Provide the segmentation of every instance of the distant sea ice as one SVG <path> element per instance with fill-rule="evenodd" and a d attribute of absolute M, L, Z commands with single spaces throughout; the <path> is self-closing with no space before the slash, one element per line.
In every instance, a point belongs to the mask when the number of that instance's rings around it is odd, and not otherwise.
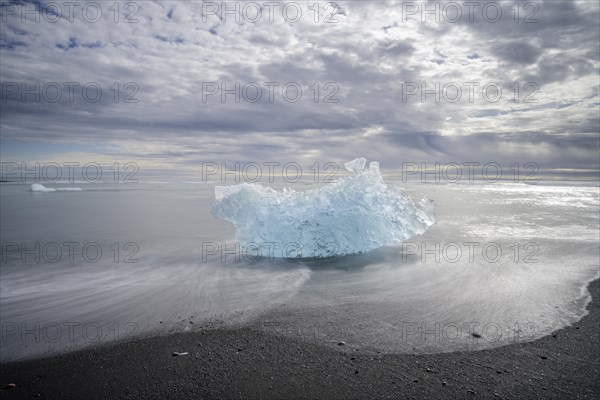
<path fill-rule="evenodd" d="M 77 187 L 59 188 L 48 188 L 40 184 L 36 183 L 31 185 L 30 190 L 33 192 L 46 192 L 67 191 L 82 191 L 82 189 Z"/>

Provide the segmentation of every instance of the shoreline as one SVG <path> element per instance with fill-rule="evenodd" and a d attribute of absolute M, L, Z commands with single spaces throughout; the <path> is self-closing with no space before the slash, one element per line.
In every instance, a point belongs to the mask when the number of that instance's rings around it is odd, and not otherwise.
<path fill-rule="evenodd" d="M 432 354 L 386 354 L 358 351 L 348 346 L 335 349 L 326 346 L 248 329 L 219 329 L 146 338 L 103 345 L 99 347 L 37 359 L 0 364 L 0 396 L 9 399 L 31 398 L 66 399 L 124 398 L 128 399 L 243 398 L 475 398 L 597 398 L 600 392 L 600 279 L 587 284 L 591 299 L 586 305 L 587 313 L 578 322 L 535 340 L 482 350 Z M 188 352 L 187 356 L 173 356 L 173 352 Z M 6 389 L 8 383 L 14 383 L 17 387 Z"/>

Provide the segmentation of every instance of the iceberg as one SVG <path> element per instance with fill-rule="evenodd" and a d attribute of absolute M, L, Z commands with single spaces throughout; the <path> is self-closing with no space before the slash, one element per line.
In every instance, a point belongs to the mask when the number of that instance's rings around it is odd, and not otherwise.
<path fill-rule="evenodd" d="M 316 189 L 301 191 L 286 189 L 279 191 L 257 184 L 246 183 L 230 186 L 216 186 L 215 191 L 216 200 L 211 211 L 213 216 L 232 222 L 236 232 L 236 241 L 243 246 L 274 248 L 279 247 L 283 252 L 274 251 L 275 256 L 305 258 L 316 256 L 328 257 L 364 253 L 382 246 L 393 245 L 425 232 L 436 221 L 434 201 L 426 197 L 415 204 L 409 197 L 400 191 L 388 188 L 384 182 L 377 162 L 371 162 L 365 170 L 366 158 L 358 158 L 345 164 L 345 168 L 354 174 L 348 177 L 340 178 L 335 182 Z"/>
<path fill-rule="evenodd" d="M 36 183 L 31 185 L 30 190 L 34 192 L 46 192 L 67 191 L 82 191 L 82 189 L 77 187 L 59 188 L 48 188 L 40 184 Z"/>

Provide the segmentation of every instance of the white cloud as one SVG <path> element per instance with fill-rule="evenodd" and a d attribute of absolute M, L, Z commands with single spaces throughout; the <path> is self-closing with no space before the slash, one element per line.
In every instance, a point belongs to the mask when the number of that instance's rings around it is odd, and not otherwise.
<path fill-rule="evenodd" d="M 112 3 L 101 3 L 104 19 L 92 24 L 76 12 L 73 23 L 63 19 L 57 23 L 23 21 L 7 7 L 23 7 L 25 3 L 2 2 L 6 22 L 1 25 L 2 92 L 2 139 L 92 144 L 160 164 L 167 158 L 182 164 L 198 161 L 273 158 L 274 148 L 279 157 L 293 159 L 310 157 L 340 161 L 364 153 L 393 165 L 405 158 L 467 158 L 478 143 L 507 143 L 491 154 L 510 162 L 518 147 L 519 156 L 565 167 L 597 165 L 598 105 L 598 5 L 594 2 L 541 2 L 536 24 L 516 23 L 510 9 L 514 2 L 500 2 L 506 16 L 496 24 L 478 18 L 472 23 L 423 22 L 414 17 L 404 21 L 401 2 L 340 2 L 343 13 L 335 16 L 337 23 L 323 24 L 325 2 L 321 2 L 318 24 L 308 3 L 301 3 L 303 14 L 298 23 L 286 22 L 281 13 L 284 3 L 275 9 L 274 22 L 268 20 L 265 7 L 260 22 L 236 21 L 231 13 L 224 19 L 203 12 L 223 3 L 136 1 L 119 3 L 119 22 L 115 24 Z M 59 103 L 21 101 L 5 86 L 13 82 L 30 84 L 54 82 L 97 82 L 104 92 L 97 104 L 86 100 L 79 89 L 71 102 L 65 92 Z M 263 96 L 257 103 L 235 102 L 230 94 L 222 104 L 219 95 L 209 96 L 209 103 L 203 102 L 203 82 L 214 81 L 231 86 L 256 82 L 262 87 Z M 419 93 L 403 98 L 407 82 L 432 88 L 453 83 L 464 88 L 460 102 L 454 103 L 428 95 L 424 104 Z M 294 104 L 283 100 L 280 89 L 289 82 L 300 84 L 303 98 Z M 483 99 L 479 87 L 498 81 L 504 95 L 495 103 Z M 514 83 L 519 85 L 519 101 L 526 97 L 528 81 L 538 85 L 537 103 L 514 102 Z M 465 83 L 478 82 L 475 99 L 469 103 Z M 265 82 L 278 82 L 273 103 L 269 102 Z M 124 23 L 126 12 L 134 12 L 138 23 Z M 319 103 L 314 102 L 315 82 L 319 82 Z M 119 83 L 119 101 L 115 103 L 115 82 Z M 122 103 L 127 94 L 139 102 Z M 323 103 L 328 94 L 338 103 Z M 462 143 L 463 153 L 453 143 Z"/>

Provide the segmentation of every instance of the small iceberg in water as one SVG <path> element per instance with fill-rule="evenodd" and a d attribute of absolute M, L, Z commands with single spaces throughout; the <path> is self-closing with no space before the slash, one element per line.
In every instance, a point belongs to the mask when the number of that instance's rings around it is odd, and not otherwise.
<path fill-rule="evenodd" d="M 366 158 L 359 158 L 345 164 L 346 169 L 354 174 L 317 189 L 302 191 L 286 189 L 281 192 L 258 184 L 243 183 L 231 186 L 219 186 L 215 188 L 216 201 L 212 209 L 213 216 L 232 222 L 236 231 L 236 241 L 245 246 L 275 248 L 273 254 L 278 255 L 277 248 L 285 249 L 283 257 L 288 257 L 291 251 L 294 257 L 327 257 L 363 253 L 383 246 L 396 244 L 423 233 L 436 222 L 434 201 L 426 197 L 415 204 L 410 198 L 401 192 L 387 187 L 380 171 L 378 162 L 371 162 L 366 169 Z"/>
<path fill-rule="evenodd" d="M 77 187 L 59 188 L 48 188 L 40 184 L 36 183 L 31 185 L 30 190 L 34 192 L 47 192 L 68 191 L 82 191 L 82 189 Z"/>

